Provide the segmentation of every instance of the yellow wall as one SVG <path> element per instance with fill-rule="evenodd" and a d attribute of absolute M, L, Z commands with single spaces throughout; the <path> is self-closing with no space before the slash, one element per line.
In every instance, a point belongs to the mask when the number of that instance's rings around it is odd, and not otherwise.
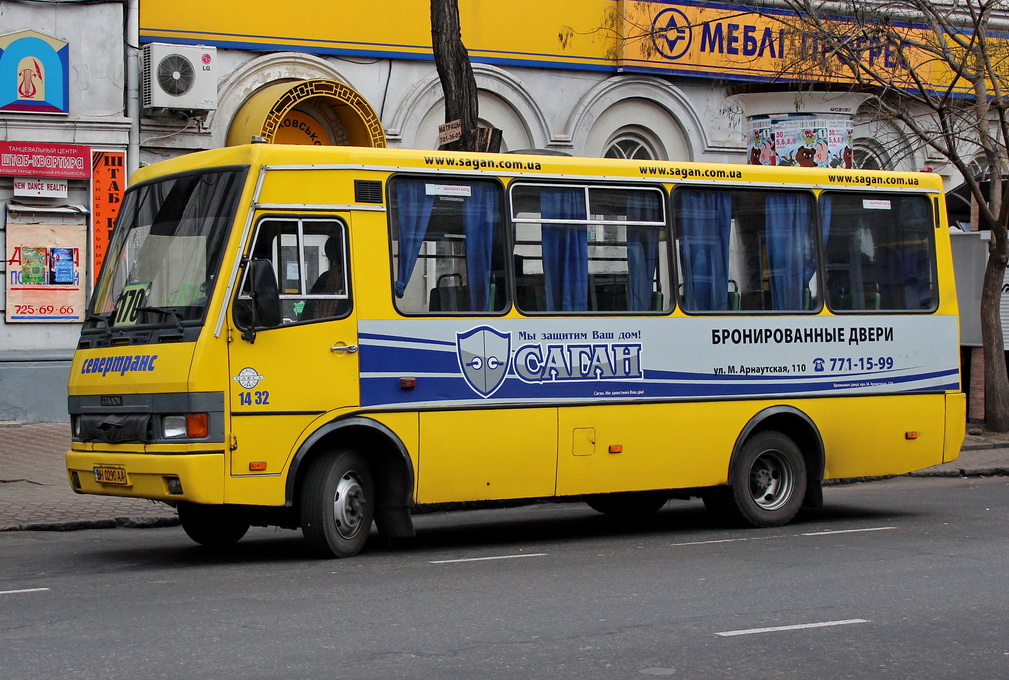
<path fill-rule="evenodd" d="M 808 78 L 808 66 L 795 65 L 800 46 L 788 14 L 768 8 L 744 14 L 737 9 L 684 3 L 618 0 L 459 0 L 463 40 L 473 62 L 604 71 L 623 71 L 706 77 L 726 77 L 760 81 Z M 220 0 L 210 3 L 193 0 L 143 0 L 140 10 L 141 41 L 213 45 L 238 49 L 307 51 L 314 53 L 431 60 L 430 6 L 428 0 L 376 0 L 366 3 L 302 2 L 280 12 L 276 3 L 259 0 Z M 940 84 L 951 79 L 948 70 L 931 69 L 930 62 L 913 56 L 915 75 Z M 909 71 L 896 65 L 893 52 L 871 54 L 875 66 L 894 75 L 898 85 Z M 906 28 L 909 39 L 929 41 L 928 30 L 914 26 Z M 842 69 L 833 80 L 846 80 Z"/>
<path fill-rule="evenodd" d="M 375 0 L 365 3 L 301 2 L 279 12 L 278 3 L 261 0 L 218 0 L 211 2 L 188 0 L 143 0 L 140 10 L 140 30 L 142 42 L 198 43 L 243 49 L 291 49 L 326 54 L 351 54 L 412 59 L 429 59 L 431 54 L 430 7 L 428 0 Z M 517 64 L 613 70 L 616 64 L 605 56 L 613 40 L 600 36 L 574 36 L 564 49 L 558 36 L 568 26 L 585 31 L 599 25 L 605 14 L 617 5 L 616 0 L 553 0 L 549 2 L 530 0 L 459 0 L 463 38 L 472 59 L 487 63 Z"/>

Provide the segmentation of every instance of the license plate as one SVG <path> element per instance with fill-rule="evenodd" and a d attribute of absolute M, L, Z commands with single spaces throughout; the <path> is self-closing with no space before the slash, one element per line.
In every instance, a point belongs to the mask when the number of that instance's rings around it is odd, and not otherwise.
<path fill-rule="evenodd" d="M 96 483 L 105 484 L 126 486 L 130 485 L 126 470 L 120 467 L 113 467 L 97 466 L 93 468 Z"/>

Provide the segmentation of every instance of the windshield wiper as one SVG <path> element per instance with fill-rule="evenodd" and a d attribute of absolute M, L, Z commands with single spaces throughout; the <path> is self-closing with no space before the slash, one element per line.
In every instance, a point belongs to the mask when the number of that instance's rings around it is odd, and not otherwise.
<path fill-rule="evenodd" d="M 177 313 L 174 309 L 170 308 L 151 306 L 142 306 L 137 308 L 137 311 L 148 312 L 154 312 L 163 314 L 170 317 L 176 325 L 179 332 L 182 333 L 184 330 L 182 323 Z"/>
<path fill-rule="evenodd" d="M 90 312 L 86 312 L 85 321 L 102 322 L 105 327 L 105 332 L 110 340 L 112 335 L 112 330 L 107 316 L 98 315 Z"/>

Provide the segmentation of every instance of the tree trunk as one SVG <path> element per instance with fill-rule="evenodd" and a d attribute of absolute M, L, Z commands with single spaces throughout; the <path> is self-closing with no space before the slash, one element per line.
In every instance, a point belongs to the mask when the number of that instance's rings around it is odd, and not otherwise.
<path fill-rule="evenodd" d="M 1009 432 L 1009 380 L 1006 367 L 1000 310 L 1001 293 L 1008 258 L 1006 238 L 1003 233 L 1000 238 L 993 229 L 990 250 L 983 281 L 981 297 L 981 321 L 982 341 L 984 348 L 985 416 L 986 428 L 996 432 Z"/>
<path fill-rule="evenodd" d="M 432 47 L 436 66 L 442 86 L 445 100 L 445 123 L 460 119 L 462 130 L 462 139 L 442 146 L 441 149 L 473 151 L 478 147 L 476 133 L 478 114 L 478 102 L 476 82 L 469 60 L 467 51 L 462 41 L 457 0 L 431 0 Z"/>

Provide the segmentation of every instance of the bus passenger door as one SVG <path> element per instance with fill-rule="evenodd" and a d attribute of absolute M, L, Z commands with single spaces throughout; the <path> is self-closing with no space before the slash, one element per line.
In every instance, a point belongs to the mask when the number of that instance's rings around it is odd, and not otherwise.
<path fill-rule="evenodd" d="M 248 331 L 251 303 L 249 283 L 243 274 L 231 319 L 229 389 L 232 442 L 231 475 L 279 475 L 292 452 L 292 445 L 310 422 L 326 412 L 359 405 L 357 320 L 353 304 L 349 263 L 349 217 L 269 217 L 259 219 L 249 258 L 269 261 L 277 278 L 281 304 L 281 322 L 274 328 L 258 328 L 252 336 Z"/>

